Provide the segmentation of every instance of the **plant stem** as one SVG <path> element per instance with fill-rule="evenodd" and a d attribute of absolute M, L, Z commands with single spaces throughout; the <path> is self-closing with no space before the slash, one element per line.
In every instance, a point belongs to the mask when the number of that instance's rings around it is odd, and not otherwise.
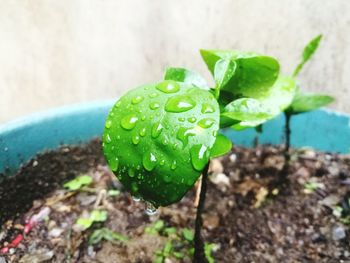
<path fill-rule="evenodd" d="M 202 175 L 202 179 L 200 196 L 199 203 L 197 209 L 195 224 L 194 246 L 194 254 L 193 263 L 204 263 L 208 262 L 205 256 L 204 247 L 204 243 L 203 239 L 201 235 L 201 231 L 203 223 L 202 214 L 204 209 L 205 203 L 206 194 L 207 186 L 207 182 L 209 166 L 210 162 L 208 162 L 208 163 L 204 169 Z"/>
<path fill-rule="evenodd" d="M 290 124 L 291 114 L 285 112 L 285 153 L 286 161 L 289 161 L 290 157 L 289 155 L 290 143 L 290 137 L 291 133 Z"/>

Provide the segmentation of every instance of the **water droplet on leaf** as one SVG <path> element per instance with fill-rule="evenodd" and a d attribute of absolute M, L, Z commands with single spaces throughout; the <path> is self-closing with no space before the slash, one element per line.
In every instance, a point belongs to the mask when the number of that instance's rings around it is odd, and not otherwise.
<path fill-rule="evenodd" d="M 152 102 L 152 104 L 151 102 L 149 106 L 150 108 L 150 109 L 154 110 L 159 108 L 160 106 L 160 104 L 156 102 Z"/>
<path fill-rule="evenodd" d="M 196 103 L 190 97 L 186 95 L 178 95 L 180 96 L 170 97 L 166 103 L 165 108 L 166 111 L 171 112 L 178 113 L 187 111 L 195 107 Z"/>
<path fill-rule="evenodd" d="M 207 147 L 204 145 L 194 145 L 190 150 L 191 159 L 193 167 L 197 170 L 200 171 L 203 169 L 208 162 L 209 158 L 209 152 L 207 151 Z"/>
<path fill-rule="evenodd" d="M 112 125 L 112 121 L 111 120 L 107 120 L 105 126 L 108 130 Z"/>
<path fill-rule="evenodd" d="M 141 137 L 144 137 L 146 134 L 146 128 L 144 127 L 140 129 L 139 133 Z"/>
<path fill-rule="evenodd" d="M 201 111 L 203 114 L 208 113 L 212 113 L 216 110 L 215 109 L 212 105 L 205 103 L 203 103 Z"/>
<path fill-rule="evenodd" d="M 153 138 L 157 138 L 160 134 L 162 132 L 163 128 L 162 124 L 159 122 L 158 122 L 154 124 L 152 128 L 151 135 Z"/>
<path fill-rule="evenodd" d="M 144 168 L 148 171 L 152 171 L 155 167 L 157 164 L 157 159 L 155 155 L 155 154 L 150 151 L 149 151 L 145 153 L 143 157 L 143 164 Z"/>
<path fill-rule="evenodd" d="M 137 135 L 133 135 L 132 140 L 133 144 L 136 145 L 140 142 L 140 137 Z"/>
<path fill-rule="evenodd" d="M 211 118 L 205 118 L 201 120 L 198 123 L 199 126 L 203 128 L 210 128 L 215 122 L 215 120 Z"/>
<path fill-rule="evenodd" d="M 167 80 L 160 83 L 156 86 L 156 90 L 157 89 L 165 93 L 175 93 L 179 91 L 180 89 L 180 85 L 176 82 L 171 80 Z"/>
<path fill-rule="evenodd" d="M 135 104 L 133 105 L 140 103 L 144 98 L 141 96 L 137 96 L 133 98 L 132 99 L 132 104 Z"/>
<path fill-rule="evenodd" d="M 196 122 L 197 119 L 195 117 L 191 117 L 187 119 L 190 123 L 192 123 Z"/>
<path fill-rule="evenodd" d="M 121 123 L 122 128 L 126 129 L 127 130 L 132 130 L 135 126 L 138 120 L 138 117 L 132 114 L 128 115 L 122 118 Z"/>

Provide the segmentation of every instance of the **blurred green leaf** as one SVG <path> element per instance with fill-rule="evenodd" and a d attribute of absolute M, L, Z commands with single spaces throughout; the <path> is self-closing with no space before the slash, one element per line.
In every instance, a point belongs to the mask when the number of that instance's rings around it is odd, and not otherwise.
<path fill-rule="evenodd" d="M 227 104 L 233 100 L 242 97 L 247 97 L 260 96 L 266 93 L 276 80 L 279 72 L 279 64 L 277 60 L 271 57 L 257 54 L 256 53 L 242 52 L 230 50 L 201 50 L 202 57 L 220 88 L 220 99 L 223 104 Z M 215 63 L 219 63 L 218 67 Z"/>
<path fill-rule="evenodd" d="M 185 239 L 186 240 L 190 242 L 192 242 L 194 238 L 194 236 L 193 231 L 187 228 L 185 228 L 182 230 L 182 234 Z"/>
<path fill-rule="evenodd" d="M 326 95 L 319 94 L 305 93 L 300 92 L 298 93 L 297 93 L 291 105 L 288 110 L 289 113 L 294 114 L 298 114 L 311 111 L 325 106 L 331 103 L 335 100 L 333 97 Z"/>
<path fill-rule="evenodd" d="M 293 73 L 293 77 L 297 76 L 303 67 L 306 62 L 310 59 L 317 49 L 322 38 L 322 35 L 318 35 L 318 36 L 311 40 L 306 46 L 303 51 L 301 61 L 295 69 Z"/>
<path fill-rule="evenodd" d="M 103 239 L 109 241 L 119 241 L 124 242 L 128 241 L 128 238 L 122 235 L 107 228 L 100 228 L 102 229 L 97 229 L 90 235 L 89 240 L 89 244 L 95 244 L 100 243 Z"/>
<path fill-rule="evenodd" d="M 232 143 L 230 139 L 229 139 L 225 136 L 221 134 L 218 134 L 216 138 L 216 140 L 213 147 L 210 152 L 210 158 L 214 158 L 225 155 L 227 153 L 232 149 Z"/>
<path fill-rule="evenodd" d="M 92 179 L 90 176 L 86 175 L 81 175 L 70 181 L 64 184 L 64 187 L 72 191 L 78 190 L 84 186 L 91 184 L 93 180 Z"/>
<path fill-rule="evenodd" d="M 215 261 L 213 257 L 212 256 L 212 252 L 213 252 L 215 248 L 215 244 L 209 243 L 205 243 L 204 249 L 204 253 L 206 258 L 208 261 L 208 263 L 214 263 Z"/>
<path fill-rule="evenodd" d="M 172 80 L 185 83 L 190 84 L 202 89 L 209 90 L 209 86 L 205 80 L 201 75 L 197 73 L 184 68 L 174 68 L 170 67 L 172 68 L 167 68 L 165 73 L 164 80 Z"/>
<path fill-rule="evenodd" d="M 85 230 L 91 227 L 91 225 L 95 222 L 103 222 L 107 220 L 108 213 L 104 210 L 93 210 L 90 214 L 88 218 L 78 218 L 76 224 L 82 227 L 83 230 Z"/>

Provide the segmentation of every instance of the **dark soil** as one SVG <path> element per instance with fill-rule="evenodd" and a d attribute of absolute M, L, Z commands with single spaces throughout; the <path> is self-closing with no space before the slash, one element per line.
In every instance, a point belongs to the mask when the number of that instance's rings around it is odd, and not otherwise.
<path fill-rule="evenodd" d="M 13 177 L 4 179 L 0 184 L 0 201 L 2 226 L 0 232 L 0 249 L 7 246 L 23 229 L 29 218 L 47 212 L 17 247 L 13 247 L 6 253 L 0 255 L 0 262 L 84 262 L 155 262 L 191 262 L 192 246 L 192 239 L 183 233 L 185 228 L 193 229 L 196 210 L 195 206 L 196 188 L 189 192 L 180 203 L 158 209 L 157 214 L 150 216 L 146 214 L 143 202 L 134 202 L 129 194 L 125 193 L 105 164 L 98 141 L 93 141 L 84 147 L 64 147 L 59 150 L 41 155 L 31 161 Z M 207 250 L 217 262 L 350 262 L 350 202 L 350 156 L 317 153 L 309 149 L 303 149 L 293 152 L 289 169 L 288 184 L 283 188 L 275 185 L 283 167 L 283 153 L 279 148 L 268 146 L 260 146 L 254 149 L 235 148 L 232 153 L 223 158 L 212 161 L 205 208 L 203 233 L 207 246 Z M 94 183 L 75 191 L 69 191 L 63 187 L 64 182 L 81 174 L 86 174 L 92 177 Z M 83 230 L 77 223 L 78 218 L 87 218 L 93 210 L 107 211 L 108 217 L 106 221 L 94 223 L 90 228 Z M 126 241 L 116 237 L 90 244 L 89 239 L 94 231 L 104 227 L 129 239 Z"/>

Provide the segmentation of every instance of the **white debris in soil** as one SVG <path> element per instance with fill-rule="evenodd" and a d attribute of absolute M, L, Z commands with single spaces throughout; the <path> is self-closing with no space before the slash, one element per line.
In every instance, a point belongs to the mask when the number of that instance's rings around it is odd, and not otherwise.
<path fill-rule="evenodd" d="M 346 234 L 345 229 L 341 226 L 337 225 L 339 226 L 335 226 L 332 230 L 332 236 L 333 240 L 338 241 L 346 238 Z"/>

